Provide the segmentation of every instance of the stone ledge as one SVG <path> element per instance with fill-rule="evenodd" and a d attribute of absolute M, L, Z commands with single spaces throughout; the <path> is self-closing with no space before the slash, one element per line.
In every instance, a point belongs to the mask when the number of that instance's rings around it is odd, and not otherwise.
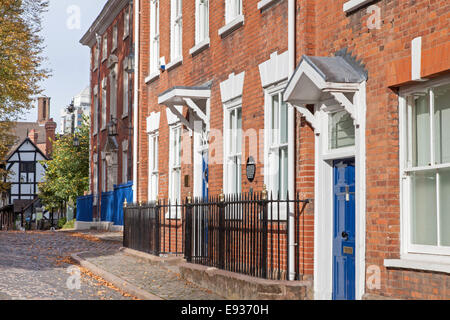
<path fill-rule="evenodd" d="M 228 299 L 239 300 L 309 300 L 313 299 L 313 283 L 311 280 L 295 281 L 283 281 L 262 279 L 218 269 L 190 263 L 182 263 L 178 266 L 182 278 L 201 287 L 205 288 L 224 296 Z"/>
<path fill-rule="evenodd" d="M 123 247 L 122 246 L 119 250 L 119 251 L 124 253 L 125 254 L 139 258 L 141 258 L 154 265 L 165 266 L 170 266 L 177 265 L 181 263 L 185 262 L 185 259 L 181 257 L 160 257 L 150 254 L 132 249 Z"/>
<path fill-rule="evenodd" d="M 75 230 L 89 230 L 93 229 L 98 230 L 102 230 L 109 231 L 113 225 L 113 222 L 90 222 L 76 221 L 74 227 Z"/>

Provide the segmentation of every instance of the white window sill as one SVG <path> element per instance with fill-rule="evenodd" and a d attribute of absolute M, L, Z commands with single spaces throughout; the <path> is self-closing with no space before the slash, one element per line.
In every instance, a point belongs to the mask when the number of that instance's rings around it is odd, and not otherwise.
<path fill-rule="evenodd" d="M 210 46 L 210 41 L 209 37 L 208 37 L 197 44 L 189 50 L 190 55 L 192 55 L 192 56 L 197 54 L 204 50 Z"/>
<path fill-rule="evenodd" d="M 416 260 L 408 259 L 384 259 L 384 266 L 388 268 L 412 269 L 414 270 L 431 271 L 445 273 L 450 274 L 450 263 L 432 261 Z"/>
<path fill-rule="evenodd" d="M 156 79 L 159 78 L 160 74 L 160 72 L 159 71 L 155 71 L 145 78 L 145 82 L 146 84 L 151 82 Z"/>
<path fill-rule="evenodd" d="M 343 6 L 343 11 L 346 13 L 348 13 L 357 9 L 367 4 L 368 3 L 374 1 L 372 0 L 351 0 L 346 2 L 345 2 Z"/>
<path fill-rule="evenodd" d="M 257 5 L 257 9 L 262 11 L 263 10 L 270 6 L 271 5 L 279 1 L 280 0 L 263 0 L 259 1 Z"/>
<path fill-rule="evenodd" d="M 233 20 L 221 28 L 219 29 L 218 34 L 223 38 L 225 37 L 240 27 L 244 24 L 244 17 L 243 15 L 239 15 Z"/>
<path fill-rule="evenodd" d="M 121 118 L 124 119 L 128 117 L 128 113 L 124 113 L 126 114 L 122 114 Z"/>
<path fill-rule="evenodd" d="M 123 37 L 123 41 L 124 40 L 129 37 L 129 32 L 127 35 L 126 33 Z"/>
<path fill-rule="evenodd" d="M 182 64 L 183 60 L 182 57 L 179 57 L 175 59 L 166 65 L 166 70 L 169 71 L 174 68 Z"/>
<path fill-rule="evenodd" d="M 102 63 L 104 63 L 107 59 L 107 57 L 106 57 L 102 58 L 101 64 Z"/>

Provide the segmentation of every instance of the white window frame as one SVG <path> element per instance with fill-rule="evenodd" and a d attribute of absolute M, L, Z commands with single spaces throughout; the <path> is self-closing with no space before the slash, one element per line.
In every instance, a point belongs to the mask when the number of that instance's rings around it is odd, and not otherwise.
<path fill-rule="evenodd" d="M 92 191 L 93 197 L 93 205 L 97 205 L 97 201 L 98 183 L 98 156 L 95 152 L 93 155 L 93 180 L 92 178 L 93 184 L 93 193 Z"/>
<path fill-rule="evenodd" d="M 93 104 L 93 135 L 96 135 L 98 132 L 98 94 L 99 94 L 98 90 L 98 86 L 97 84 L 94 88 L 94 92 L 93 99 L 94 99 Z"/>
<path fill-rule="evenodd" d="M 112 45 L 111 52 L 113 52 L 117 49 L 118 43 L 118 27 L 117 23 L 113 26 L 112 41 Z"/>
<path fill-rule="evenodd" d="M 159 179 L 159 156 L 158 152 L 159 146 L 159 131 L 155 131 L 148 134 L 149 143 L 148 156 L 148 201 L 156 201 L 158 195 Z"/>
<path fill-rule="evenodd" d="M 157 74 L 159 69 L 160 49 L 160 43 L 159 20 L 159 0 L 151 0 L 150 3 L 150 66 L 149 71 L 150 75 Z"/>
<path fill-rule="evenodd" d="M 243 1 L 241 0 L 225 0 L 225 23 L 228 24 L 232 22 L 235 19 L 243 15 Z"/>
<path fill-rule="evenodd" d="M 450 263 L 450 247 L 440 246 L 439 207 L 440 196 L 439 189 L 439 169 L 450 168 L 450 163 L 442 164 L 435 164 L 434 160 L 435 156 L 434 147 L 434 100 L 433 89 L 440 86 L 450 84 L 450 77 L 428 81 L 417 85 L 413 85 L 401 88 L 399 96 L 399 112 L 400 150 L 400 182 L 401 204 L 401 251 L 404 258 L 409 258 L 413 257 L 417 259 L 431 260 L 439 256 L 440 262 Z M 415 172 L 423 172 L 425 171 L 436 171 L 436 190 L 437 196 L 436 200 L 437 214 L 437 232 L 438 246 L 412 244 L 411 223 L 411 216 L 412 212 L 411 197 L 412 178 L 410 173 Z M 410 97 L 414 94 L 427 91 L 430 88 L 430 99 L 429 103 L 430 113 L 430 138 L 431 142 L 430 151 L 430 166 L 418 166 L 414 167 L 412 161 L 412 142 L 409 136 L 413 134 L 411 125 L 413 108 Z"/>
<path fill-rule="evenodd" d="M 110 104 L 109 102 L 110 108 L 110 117 L 118 118 L 117 117 L 117 90 L 118 82 L 117 75 L 114 71 L 110 73 Z"/>
<path fill-rule="evenodd" d="M 169 199 L 171 202 L 171 204 L 175 204 L 176 200 L 180 205 L 181 201 L 181 154 L 182 126 L 180 122 L 170 126 L 169 155 Z M 178 188 L 174 189 L 177 184 L 174 183 L 175 176 L 174 173 L 178 170 L 179 174 Z M 175 139 L 179 137 L 179 140 L 175 143 Z M 176 149 L 174 149 L 174 144 L 175 146 Z"/>
<path fill-rule="evenodd" d="M 93 66 L 94 64 L 94 69 L 92 70 L 96 70 L 98 67 L 99 61 L 98 63 L 99 55 L 99 49 L 97 45 L 92 49 L 94 50 L 93 57 L 94 61 Z"/>
<path fill-rule="evenodd" d="M 196 0 L 196 18 L 195 41 L 196 45 L 200 43 L 209 39 L 209 0 Z"/>
<path fill-rule="evenodd" d="M 224 104 L 224 161 L 223 165 L 224 173 L 224 194 L 238 194 L 242 192 L 242 163 L 243 145 L 242 116 L 243 112 L 242 103 L 242 97 L 237 98 Z M 241 111 L 241 130 L 240 134 L 241 140 L 238 141 L 239 134 L 238 130 L 230 130 L 230 118 L 232 112 L 236 112 L 239 108 Z M 240 166 L 240 172 L 235 178 L 237 182 L 236 187 L 230 184 L 232 179 L 231 177 L 232 171 L 237 170 L 236 166 Z M 231 145 L 231 139 L 235 139 L 235 150 L 231 150 L 230 143 Z M 233 127 L 237 129 L 237 116 L 235 116 L 236 122 Z M 240 143 L 240 152 L 238 152 L 237 144 Z"/>
<path fill-rule="evenodd" d="M 104 78 L 102 82 L 102 101 L 101 120 L 102 118 L 101 129 L 102 131 L 106 129 L 107 113 L 107 78 Z"/>
<path fill-rule="evenodd" d="M 102 40 L 102 62 L 106 60 L 108 56 L 108 43 L 107 34 L 105 33 Z"/>
<path fill-rule="evenodd" d="M 276 164 L 276 173 L 272 172 L 273 168 L 273 164 L 271 154 L 276 153 L 276 159 L 279 161 L 278 155 L 281 149 L 286 153 L 286 157 L 288 157 L 288 142 L 286 137 L 286 143 L 280 143 L 281 129 L 276 133 L 278 141 L 274 142 L 273 140 L 272 121 L 273 117 L 272 108 L 272 100 L 275 95 L 279 95 L 279 109 L 281 109 L 282 98 L 284 90 L 288 82 L 284 81 L 265 89 L 265 107 L 266 149 L 266 161 L 265 172 L 267 189 L 274 199 L 278 198 L 279 181 L 282 170 L 279 170 L 278 164 Z M 285 185 L 286 190 L 281 190 L 280 199 L 286 199 L 288 188 L 288 181 L 283 181 Z M 278 115 L 278 128 L 281 128 L 281 117 Z M 289 171 L 287 166 L 284 170 Z M 288 109 L 287 103 L 286 106 Z"/>
<path fill-rule="evenodd" d="M 182 0 L 171 0 L 171 32 L 170 30 L 171 36 L 170 35 L 171 43 L 171 48 L 170 52 L 171 60 L 171 64 L 179 60 L 182 60 L 182 42 L 183 38 L 182 27 Z"/>
<path fill-rule="evenodd" d="M 128 116 L 129 102 L 129 75 L 127 71 L 127 67 L 125 63 L 123 66 L 123 91 L 122 89 L 123 97 L 122 116 L 122 118 Z"/>
<path fill-rule="evenodd" d="M 124 183 L 124 184 L 128 182 L 128 141 L 126 140 L 125 139 L 122 143 L 122 183 Z"/>
<path fill-rule="evenodd" d="M 130 7 L 129 7 L 125 10 L 124 17 L 124 24 L 123 35 L 123 39 L 125 39 L 129 36 L 130 28 Z"/>
<path fill-rule="evenodd" d="M 102 162 L 101 160 L 102 166 L 102 193 L 107 192 L 107 177 L 106 173 L 107 163 L 106 159 L 103 157 L 103 153 L 102 155 Z"/>

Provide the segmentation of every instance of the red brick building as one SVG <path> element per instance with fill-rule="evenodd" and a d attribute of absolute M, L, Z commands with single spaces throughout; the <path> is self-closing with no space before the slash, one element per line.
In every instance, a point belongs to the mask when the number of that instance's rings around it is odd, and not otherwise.
<path fill-rule="evenodd" d="M 219 1 L 197 0 L 142 0 L 135 3 L 139 26 L 136 131 L 135 188 L 137 202 L 166 198 L 179 202 L 191 193 L 194 197 L 262 190 L 265 184 L 269 192 L 280 195 L 300 193 L 301 197 L 315 199 L 304 214 L 301 271 L 314 279 L 314 298 L 319 299 L 359 299 L 380 296 L 399 298 L 450 299 L 450 204 L 445 196 L 450 191 L 450 108 L 450 4 L 446 1 L 369 0 L 333 1 L 301 0 L 229 0 Z M 257 164 L 254 182 L 247 181 L 245 164 L 251 155 Z M 284 245 L 294 246 L 290 239 Z"/>
<path fill-rule="evenodd" d="M 91 91 L 91 167 L 91 180 L 90 189 L 93 196 L 93 221 L 100 221 L 100 213 L 105 211 L 105 204 L 102 210 L 102 200 L 104 195 L 113 191 L 115 186 L 132 182 L 132 150 L 133 77 L 133 9 L 132 2 L 128 0 L 110 0 L 105 5 L 103 9 L 81 40 L 80 43 L 89 47 L 91 51 L 90 87 Z"/>

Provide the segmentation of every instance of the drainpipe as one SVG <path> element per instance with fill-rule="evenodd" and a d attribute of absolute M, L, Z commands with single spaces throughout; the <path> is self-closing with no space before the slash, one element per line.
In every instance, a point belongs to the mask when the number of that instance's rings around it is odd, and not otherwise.
<path fill-rule="evenodd" d="M 288 110 L 288 174 L 289 178 L 288 185 L 289 196 L 292 198 L 295 197 L 295 113 L 294 108 L 292 105 Z M 288 57 L 289 61 L 288 66 L 288 74 L 290 79 L 295 70 L 295 0 L 289 0 L 288 7 Z M 294 214 L 291 210 L 288 217 L 289 221 L 288 253 L 289 257 L 289 280 L 295 280 L 295 221 Z"/>
<path fill-rule="evenodd" d="M 138 151 L 137 153 L 138 145 L 139 117 L 138 93 L 139 93 L 138 86 L 139 88 L 139 31 L 140 9 L 140 0 L 135 0 L 134 29 L 135 48 L 134 49 L 135 54 L 134 69 L 134 77 L 133 82 L 134 86 L 133 119 L 134 123 L 133 138 L 133 184 L 132 188 L 133 192 L 133 202 L 136 203 L 137 201 L 137 196 L 138 174 L 137 168 L 138 160 Z"/>

